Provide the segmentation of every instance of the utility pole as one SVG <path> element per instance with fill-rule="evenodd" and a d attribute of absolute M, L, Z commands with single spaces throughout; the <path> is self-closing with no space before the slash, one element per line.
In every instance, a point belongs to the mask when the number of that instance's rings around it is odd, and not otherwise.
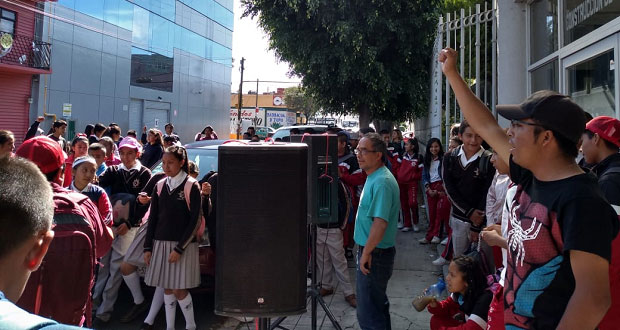
<path fill-rule="evenodd" d="M 239 87 L 238 111 L 238 120 L 237 135 L 237 139 L 240 139 L 240 135 L 242 124 L 241 119 L 242 99 L 242 90 L 243 80 L 244 66 L 245 58 L 242 57 L 241 62 L 240 60 L 241 66 L 241 77 Z"/>
<path fill-rule="evenodd" d="M 259 84 L 259 80 L 257 77 L 256 86 L 256 105 L 255 105 L 258 110 L 258 97 L 259 93 L 258 92 Z"/>

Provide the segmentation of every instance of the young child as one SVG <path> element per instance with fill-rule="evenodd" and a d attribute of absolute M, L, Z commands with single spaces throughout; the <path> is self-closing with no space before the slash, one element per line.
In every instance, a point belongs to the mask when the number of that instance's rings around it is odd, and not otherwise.
<path fill-rule="evenodd" d="M 74 138 L 71 144 L 71 153 L 65 161 L 65 174 L 64 178 L 63 187 L 69 187 L 73 178 L 72 173 L 72 165 L 74 160 L 80 157 L 86 156 L 88 152 L 89 143 L 87 138 L 81 135 Z"/>
<path fill-rule="evenodd" d="M 110 201 L 104 189 L 91 183 L 94 179 L 97 165 L 95 159 L 89 156 L 84 156 L 76 159 L 73 163 L 73 167 L 72 171 L 73 175 L 73 180 L 70 185 L 70 189 L 88 196 L 91 201 L 96 205 L 102 218 L 107 226 L 111 226 L 112 218 L 112 209 Z"/>
<path fill-rule="evenodd" d="M 110 319 L 114 304 L 117 298 L 121 282 L 120 265 L 127 250 L 134 238 L 141 224 L 141 217 L 137 216 L 139 209 L 145 207 L 135 202 L 139 194 L 151 177 L 151 172 L 137 160 L 142 149 L 139 143 L 131 137 L 125 137 L 119 145 L 121 164 L 110 166 L 99 178 L 99 183 L 101 187 L 109 189 L 113 207 L 113 226 L 115 233 L 115 237 L 112 250 L 103 259 L 102 263 L 109 266 L 109 277 L 105 275 L 106 269 L 100 269 L 98 281 L 105 281 L 105 287 L 102 294 L 102 304 L 97 308 L 96 316 L 99 321 L 105 323 Z M 124 279 L 133 296 L 135 305 L 130 310 L 122 319 L 128 319 L 134 317 L 147 309 L 148 305 L 145 301 L 140 287 L 139 278 Z M 104 285 L 99 282 L 96 286 Z"/>
<path fill-rule="evenodd" d="M 440 302 L 435 299 L 431 300 L 428 306 L 428 310 L 432 315 L 430 325 L 431 330 L 440 329 L 468 329 L 472 330 L 477 329 L 487 330 L 487 317 L 492 297 L 492 293 L 488 288 L 487 281 L 476 261 L 470 257 L 462 256 L 455 258 L 450 264 L 446 282 L 447 289 L 451 294 L 448 298 Z"/>
<path fill-rule="evenodd" d="M 424 165 L 422 177 L 428 204 L 429 218 L 429 226 L 425 238 L 420 239 L 419 243 L 424 244 L 433 243 L 435 244 L 440 243 L 440 232 L 445 223 L 447 228 L 450 210 L 450 203 L 445 192 L 441 175 L 443 159 L 444 154 L 442 145 L 440 140 L 436 138 L 432 138 L 427 142 L 426 154 L 424 158 Z"/>
<path fill-rule="evenodd" d="M 88 155 L 94 158 L 97 166 L 96 171 L 96 175 L 97 177 L 104 173 L 108 166 L 105 163 L 106 157 L 106 153 L 107 149 L 103 144 L 99 143 L 95 143 L 90 145 L 88 149 Z"/>
<path fill-rule="evenodd" d="M 162 161 L 164 171 L 168 177 L 157 184 L 157 192 L 152 194 L 150 215 L 149 216 L 147 234 L 144 247 L 144 255 L 145 261 L 148 266 L 145 281 L 146 285 L 164 288 L 164 299 L 167 327 L 172 330 L 175 324 L 176 302 L 178 301 L 186 321 L 186 329 L 196 329 L 192 299 L 187 289 L 197 287 L 200 283 L 199 255 L 196 233 L 200 225 L 201 197 L 201 191 L 197 182 L 188 175 L 188 162 L 186 149 L 182 147 L 173 146 L 166 149 Z M 188 197 L 185 192 L 185 185 L 188 180 L 193 183 Z"/>
<path fill-rule="evenodd" d="M 403 227 L 400 231 L 407 232 L 413 229 L 414 233 L 419 231 L 418 223 L 419 221 L 417 196 L 418 186 L 418 182 L 421 178 L 424 165 L 423 158 L 419 153 L 419 148 L 418 141 L 415 137 L 408 140 L 405 146 L 405 152 L 402 159 L 398 159 L 399 165 L 397 168 L 396 176 L 400 190 L 400 195 L 401 207 L 403 215 Z"/>
<path fill-rule="evenodd" d="M 113 138 L 108 137 L 104 137 L 98 142 L 101 144 L 106 148 L 106 166 L 118 165 L 122 163 L 121 162 L 117 146 L 112 139 Z"/>

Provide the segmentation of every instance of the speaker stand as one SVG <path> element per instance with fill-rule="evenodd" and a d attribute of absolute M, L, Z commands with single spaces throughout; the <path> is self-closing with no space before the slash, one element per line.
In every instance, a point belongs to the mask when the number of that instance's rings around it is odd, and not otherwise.
<path fill-rule="evenodd" d="M 317 330 L 317 304 L 321 304 L 320 305 L 330 320 L 333 326 L 338 330 L 342 330 L 340 325 L 320 294 L 319 288 L 320 290 L 319 284 L 317 281 L 317 263 L 316 256 L 317 234 L 317 224 L 311 224 L 311 256 L 310 260 L 312 272 L 311 279 L 311 286 L 306 295 L 311 298 L 311 330 Z M 272 330 L 279 328 L 280 329 L 288 330 L 280 325 L 286 317 L 280 317 L 273 323 L 269 329 Z"/>
<path fill-rule="evenodd" d="M 270 318 L 259 318 L 258 321 L 258 330 L 270 330 Z"/>

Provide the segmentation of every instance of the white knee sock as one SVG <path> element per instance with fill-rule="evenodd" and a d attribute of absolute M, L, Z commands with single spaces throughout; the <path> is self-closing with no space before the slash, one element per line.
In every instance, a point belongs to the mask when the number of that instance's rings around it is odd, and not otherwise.
<path fill-rule="evenodd" d="M 140 282 L 140 278 L 137 273 L 138 272 L 134 272 L 129 275 L 123 275 L 123 278 L 126 284 L 130 290 L 134 300 L 135 305 L 136 304 L 140 304 L 144 302 L 144 297 L 141 289 Z"/>
<path fill-rule="evenodd" d="M 153 325 L 156 317 L 159 311 L 163 304 L 164 296 L 164 289 L 160 287 L 157 287 L 153 296 L 153 297 L 149 312 L 144 322 L 148 324 Z"/>
<path fill-rule="evenodd" d="M 175 296 L 172 294 L 168 295 L 164 293 L 164 297 L 163 297 L 165 305 L 165 309 L 166 319 L 167 329 L 175 329 L 175 318 L 177 301 Z"/>
<path fill-rule="evenodd" d="M 180 307 L 183 313 L 184 317 L 186 321 L 186 329 L 194 330 L 196 327 L 194 316 L 194 311 L 191 294 L 188 293 L 186 297 L 183 299 L 178 301 Z"/>

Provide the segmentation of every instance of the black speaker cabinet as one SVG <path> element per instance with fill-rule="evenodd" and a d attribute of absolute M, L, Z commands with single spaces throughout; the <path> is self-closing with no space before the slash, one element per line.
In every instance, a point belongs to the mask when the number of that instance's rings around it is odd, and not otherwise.
<path fill-rule="evenodd" d="M 291 142 L 302 142 L 308 145 L 308 222 L 316 224 L 338 223 L 338 150 L 337 135 L 312 134 L 314 135 L 291 135 Z"/>
<path fill-rule="evenodd" d="M 307 226 L 307 146 L 303 144 L 262 144 L 258 145 L 223 145 L 219 147 L 218 172 L 217 226 L 216 251 L 215 314 L 227 316 L 273 317 L 300 314 L 306 312 Z"/>

